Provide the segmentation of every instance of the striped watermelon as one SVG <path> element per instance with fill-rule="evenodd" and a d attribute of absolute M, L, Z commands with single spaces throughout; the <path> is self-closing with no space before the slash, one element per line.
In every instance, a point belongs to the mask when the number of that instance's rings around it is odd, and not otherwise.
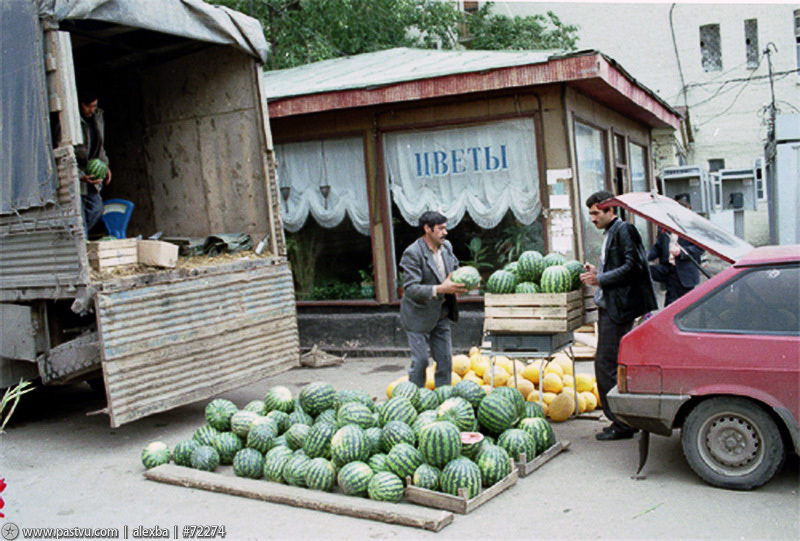
<path fill-rule="evenodd" d="M 269 480 L 275 482 L 283 482 L 283 470 L 286 464 L 292 456 L 291 450 L 285 446 L 278 446 L 267 452 L 265 456 L 264 469 L 264 477 Z"/>
<path fill-rule="evenodd" d="M 288 443 L 287 443 L 285 435 L 280 435 L 272 440 L 272 442 L 270 446 L 270 449 L 277 447 L 281 447 L 279 446 L 286 447 L 288 450 Z"/>
<path fill-rule="evenodd" d="M 169 447 L 165 443 L 158 441 L 149 443 L 144 449 L 141 454 L 141 460 L 144 466 L 148 469 L 164 464 L 169 463 L 171 455 Z"/>
<path fill-rule="evenodd" d="M 253 400 L 244 406 L 243 410 L 247 411 L 251 411 L 255 413 L 260 416 L 264 416 L 267 412 L 265 404 L 262 400 Z"/>
<path fill-rule="evenodd" d="M 443 386 L 437 387 L 434 390 L 439 400 L 440 404 L 452 396 L 453 388 L 451 385 L 447 385 Z"/>
<path fill-rule="evenodd" d="M 303 410 L 299 408 L 295 407 L 295 410 L 289 414 L 288 418 L 288 422 L 290 426 L 296 424 L 304 424 L 310 426 L 314 424 L 314 418 Z"/>
<path fill-rule="evenodd" d="M 486 283 L 486 288 L 488 292 L 498 294 L 504 294 L 513 292 L 517 282 L 517 278 L 515 274 L 504 270 L 498 270 L 491 274 Z"/>
<path fill-rule="evenodd" d="M 543 293 L 565 293 L 571 290 L 572 276 L 569 270 L 565 267 L 561 265 L 553 265 L 545 269 L 542 275 L 540 283 Z"/>
<path fill-rule="evenodd" d="M 359 402 L 374 411 L 374 402 L 371 396 L 365 390 L 341 390 L 337 392 L 334 404 L 334 408 L 337 409 L 347 402 Z"/>
<path fill-rule="evenodd" d="M 389 471 L 386 462 L 387 455 L 383 453 L 376 453 L 371 456 L 368 462 L 368 464 L 375 473 L 383 471 Z"/>
<path fill-rule="evenodd" d="M 518 262 L 510 262 L 504 266 L 502 270 L 504 270 L 513 274 L 517 277 L 517 280 L 519 280 L 518 267 Z"/>
<path fill-rule="evenodd" d="M 422 413 L 421 412 L 435 409 L 439 406 L 440 402 L 438 397 L 436 393 L 429 389 L 425 388 L 421 388 L 419 391 L 419 397 L 418 412 Z"/>
<path fill-rule="evenodd" d="M 412 476 L 419 465 L 423 463 L 423 456 L 417 448 L 405 442 L 402 442 L 395 445 L 387 455 L 385 463 L 386 467 L 402 479 Z"/>
<path fill-rule="evenodd" d="M 322 422 L 326 422 L 335 425 L 337 424 L 337 410 L 333 408 L 330 408 L 325 410 L 318 415 L 314 419 L 314 424 Z"/>
<path fill-rule="evenodd" d="M 532 251 L 525 251 L 519 256 L 517 270 L 521 280 L 528 282 L 537 282 L 540 278 L 545 266 L 544 258 L 540 252 L 531 250 Z"/>
<path fill-rule="evenodd" d="M 525 412 L 522 418 L 545 418 L 544 408 L 538 403 L 536 402 L 525 401 Z"/>
<path fill-rule="evenodd" d="M 468 432 L 462 431 L 460 435 L 461 436 L 462 450 L 462 454 L 468 458 L 473 459 L 481 448 L 484 440 L 485 440 L 485 436 L 479 432 Z"/>
<path fill-rule="evenodd" d="M 367 438 L 369 444 L 370 450 L 370 454 L 378 453 L 382 451 L 381 444 L 381 440 L 383 431 L 384 430 L 378 427 L 374 426 L 365 430 L 365 434 Z"/>
<path fill-rule="evenodd" d="M 442 403 L 437 410 L 437 421 L 450 421 L 461 431 L 469 431 L 473 430 L 475 422 L 475 415 L 473 407 L 463 398 L 457 396 L 453 396 Z"/>
<path fill-rule="evenodd" d="M 349 402 L 342 405 L 337 412 L 337 426 L 340 427 L 349 424 L 355 424 L 364 429 L 372 427 L 375 423 L 372 412 L 364 405 L 358 402 Z"/>
<path fill-rule="evenodd" d="M 515 288 L 514 293 L 521 294 L 535 294 L 541 292 L 539 287 L 536 283 L 527 281 L 518 283 Z"/>
<path fill-rule="evenodd" d="M 412 480 L 412 484 L 417 487 L 432 490 L 438 490 L 439 486 L 439 479 L 441 471 L 437 468 L 428 464 L 422 463 L 414 473 Z"/>
<path fill-rule="evenodd" d="M 230 418 L 239 410 L 232 401 L 224 399 L 214 399 L 205 408 L 205 417 L 209 425 L 220 431 L 230 431 Z"/>
<path fill-rule="evenodd" d="M 511 473 L 511 466 L 510 457 L 506 450 L 499 446 L 491 444 L 483 445 L 475 459 L 481 473 L 482 483 L 485 488 L 498 482 Z"/>
<path fill-rule="evenodd" d="M 576 260 L 570 260 L 563 265 L 569 270 L 572 277 L 572 280 L 570 290 L 576 290 L 580 289 L 582 284 L 580 278 L 581 273 L 585 272 L 584 265 L 580 262 Z"/>
<path fill-rule="evenodd" d="M 370 451 L 370 445 L 363 429 L 356 425 L 347 425 L 337 430 L 331 440 L 331 455 L 334 463 L 338 466 L 342 466 L 350 462 L 368 460 Z"/>
<path fill-rule="evenodd" d="M 211 445 L 201 445 L 192 452 L 190 459 L 190 463 L 192 468 L 205 471 L 215 471 L 220 463 L 220 458 L 218 453 Z"/>
<path fill-rule="evenodd" d="M 453 271 L 450 278 L 452 282 L 465 285 L 468 291 L 475 289 L 480 285 L 481 277 L 479 272 L 475 267 L 469 266 L 462 266 Z"/>
<path fill-rule="evenodd" d="M 408 381 L 403 381 L 395 386 L 392 392 L 391 398 L 400 397 L 405 397 L 409 399 L 416 410 L 419 410 L 419 388 L 415 383 Z"/>
<path fill-rule="evenodd" d="M 236 453 L 243 448 L 243 443 L 241 438 L 232 432 L 221 432 L 213 440 L 212 445 L 217 451 L 219 454 L 221 464 L 231 464 Z"/>
<path fill-rule="evenodd" d="M 530 461 L 536 456 L 537 444 L 533 437 L 526 431 L 516 428 L 512 428 L 503 432 L 498 439 L 498 445 L 504 449 L 513 457 L 515 461 L 521 461 L 523 452 L 525 456 L 525 461 Z"/>
<path fill-rule="evenodd" d="M 400 501 L 404 494 L 404 484 L 400 477 L 389 472 L 381 472 L 374 475 L 370 480 L 367 487 L 368 497 L 373 500 L 391 502 L 395 503 Z"/>
<path fill-rule="evenodd" d="M 469 499 L 473 498 L 480 493 L 482 482 L 480 469 L 474 462 L 464 457 L 460 457 L 448 463 L 444 468 L 440 476 L 440 486 L 442 491 L 451 495 L 458 496 L 459 488 L 465 488 Z"/>
<path fill-rule="evenodd" d="M 491 392 L 481 403 L 478 409 L 477 415 L 477 419 L 481 426 L 490 433 L 499 434 L 511 427 L 515 424 L 518 418 L 518 411 L 513 401 L 509 397 L 499 393 Z"/>
<path fill-rule="evenodd" d="M 412 445 L 416 444 L 417 438 L 413 429 L 407 424 L 401 421 L 390 421 L 383 427 L 380 442 L 380 447 L 383 452 L 388 453 L 397 443 L 407 443 Z"/>
<path fill-rule="evenodd" d="M 302 448 L 305 441 L 312 427 L 306 424 L 298 423 L 290 426 L 288 430 L 284 434 L 289 448 L 293 451 Z"/>
<path fill-rule="evenodd" d="M 382 428 L 390 421 L 395 420 L 401 421 L 411 426 L 417 415 L 417 411 L 410 399 L 403 397 L 393 397 L 383 405 L 380 411 L 379 418 L 379 423 Z"/>
<path fill-rule="evenodd" d="M 313 382 L 306 385 L 301 389 L 298 397 L 300 405 L 304 411 L 313 417 L 317 415 L 326 409 L 333 407 L 336 396 L 336 392 L 334 388 L 330 383 L 322 382 Z"/>
<path fill-rule="evenodd" d="M 368 485 L 371 479 L 375 474 L 368 464 L 362 461 L 354 461 L 342 466 L 337 475 L 337 484 L 346 495 L 363 496 L 367 493 Z"/>
<path fill-rule="evenodd" d="M 262 453 L 266 453 L 270 449 L 273 440 L 277 435 L 277 426 L 271 422 L 266 423 L 262 423 L 255 426 L 249 431 L 245 445 L 248 448 L 252 448 Z"/>
<path fill-rule="evenodd" d="M 311 427 L 303 443 L 303 448 L 307 456 L 312 459 L 319 457 L 330 458 L 330 446 L 332 438 L 338 428 L 334 424 L 326 422 L 320 422 Z"/>
<path fill-rule="evenodd" d="M 277 424 L 278 428 L 278 433 L 279 435 L 283 433 L 287 430 L 290 425 L 289 418 L 289 414 L 280 410 L 273 410 L 266 414 L 266 418 L 273 420 Z"/>
<path fill-rule="evenodd" d="M 546 267 L 554 266 L 559 265 L 557 266 L 562 266 L 565 264 L 566 260 L 564 256 L 560 254 L 555 252 L 551 252 L 544 256 L 544 262 Z"/>
<path fill-rule="evenodd" d="M 285 464 L 283 470 L 283 479 L 288 485 L 300 487 L 305 487 L 306 483 L 305 479 L 306 475 L 306 471 L 311 461 L 301 450 L 294 452 Z"/>
<path fill-rule="evenodd" d="M 305 485 L 310 489 L 330 492 L 333 488 L 336 476 L 336 471 L 334 465 L 328 460 L 322 457 L 318 457 L 310 460 L 305 470 Z"/>
<path fill-rule="evenodd" d="M 96 158 L 88 161 L 85 169 L 85 173 L 92 176 L 97 179 L 105 179 L 108 173 L 108 166 L 102 159 Z"/>
<path fill-rule="evenodd" d="M 500 394 L 510 399 L 514 404 L 517 410 L 517 414 L 518 418 L 522 418 L 525 413 L 525 398 L 519 390 L 515 387 L 501 386 L 502 387 L 497 387 L 492 390 L 492 394 Z"/>
<path fill-rule="evenodd" d="M 519 428 L 525 431 L 534 438 L 536 445 L 536 453 L 537 455 L 545 451 L 555 443 L 555 436 L 551 425 L 547 419 L 538 417 L 534 418 L 523 419 L 520 423 Z"/>
<path fill-rule="evenodd" d="M 291 391 L 286 386 L 276 386 L 269 389 L 265 395 L 263 401 L 268 412 L 275 411 L 279 411 L 287 413 L 291 413 L 294 408 L 294 398 Z"/>
<path fill-rule="evenodd" d="M 437 420 L 438 414 L 436 410 L 428 410 L 421 412 L 415 420 L 411 427 L 413 431 L 417 438 L 421 429 Z"/>
<path fill-rule="evenodd" d="M 212 443 L 215 437 L 219 434 L 218 430 L 209 425 L 204 425 L 195 430 L 193 434 L 193 439 L 197 441 L 202 445 L 210 446 Z"/>
<path fill-rule="evenodd" d="M 419 442 L 419 448 L 421 455 L 427 463 L 438 467 L 442 467 L 459 456 L 462 452 L 461 435 L 460 431 L 453 423 L 446 421 L 437 421 L 427 426 L 420 431 Z"/>
<path fill-rule="evenodd" d="M 255 479 L 259 479 L 263 476 L 264 460 L 264 456 L 257 450 L 250 448 L 245 448 L 237 452 L 233 460 L 233 472 L 237 476 Z"/>
<path fill-rule="evenodd" d="M 197 440 L 191 439 L 179 442 L 173 449 L 173 460 L 176 465 L 191 467 L 191 455 L 194 450 L 200 446 L 200 444 Z"/>
<path fill-rule="evenodd" d="M 246 438 L 250 429 L 251 429 L 253 425 L 260 417 L 256 412 L 241 410 L 232 415 L 230 422 L 232 432 L 241 438 Z"/>
<path fill-rule="evenodd" d="M 453 387 L 453 396 L 464 398 L 476 410 L 482 400 L 487 395 L 478 383 L 470 380 L 462 380 Z"/>

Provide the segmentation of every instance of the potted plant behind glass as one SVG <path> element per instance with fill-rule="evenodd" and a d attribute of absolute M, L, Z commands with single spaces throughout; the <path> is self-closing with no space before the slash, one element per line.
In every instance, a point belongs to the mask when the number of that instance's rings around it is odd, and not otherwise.
<path fill-rule="evenodd" d="M 466 260 L 460 261 L 461 264 L 471 266 L 480 271 L 486 268 L 492 268 L 491 264 L 488 260 L 488 256 L 489 248 L 483 245 L 481 237 L 476 236 L 472 238 L 467 246 L 470 254 L 470 259 Z M 468 294 L 478 295 L 480 293 L 479 289 L 468 291 Z"/>

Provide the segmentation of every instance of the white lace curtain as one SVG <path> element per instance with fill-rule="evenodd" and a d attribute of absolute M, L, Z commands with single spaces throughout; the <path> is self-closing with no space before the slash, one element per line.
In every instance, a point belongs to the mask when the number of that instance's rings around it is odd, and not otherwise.
<path fill-rule="evenodd" d="M 319 140 L 277 145 L 275 149 L 278 162 L 278 178 L 281 194 L 284 227 L 287 231 L 296 232 L 302 228 L 310 213 L 321 226 L 328 228 L 337 227 L 347 215 L 359 233 L 369 236 L 369 215 L 365 161 L 362 137 Z"/>
<path fill-rule="evenodd" d="M 531 223 L 540 215 L 539 181 L 534 124 L 531 118 L 500 121 L 474 126 L 421 131 L 410 131 L 386 134 L 383 139 L 386 170 L 392 196 L 403 217 L 410 225 L 417 226 L 421 214 L 428 210 L 436 210 L 447 216 L 449 228 L 457 225 L 467 211 L 476 224 L 485 229 L 495 228 L 510 208 L 519 221 L 526 225 Z"/>

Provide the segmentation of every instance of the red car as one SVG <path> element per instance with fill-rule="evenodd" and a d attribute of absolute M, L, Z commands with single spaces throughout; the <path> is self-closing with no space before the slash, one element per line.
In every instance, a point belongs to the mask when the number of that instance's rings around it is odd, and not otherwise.
<path fill-rule="evenodd" d="M 679 427 L 685 459 L 696 474 L 711 485 L 736 489 L 751 489 L 765 484 L 777 473 L 789 452 L 800 453 L 800 246 L 769 246 L 736 253 L 747 247 L 737 240 L 724 239 L 717 230 L 710 236 L 697 234 L 704 219 L 679 213 L 668 199 L 648 194 L 627 194 L 616 197 L 614 202 L 690 239 L 709 251 L 733 261 L 732 265 L 631 330 L 620 342 L 618 384 L 608 395 L 609 408 L 625 422 L 644 431 L 644 445 L 649 432 L 668 436 Z M 643 197 L 658 198 L 658 206 L 669 209 L 670 220 L 642 209 Z M 681 217 L 689 219 L 695 227 L 694 235 L 690 236 Z"/>

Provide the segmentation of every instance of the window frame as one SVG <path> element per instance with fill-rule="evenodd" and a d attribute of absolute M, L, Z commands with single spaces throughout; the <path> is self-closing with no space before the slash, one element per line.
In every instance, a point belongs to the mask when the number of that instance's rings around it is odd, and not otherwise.
<path fill-rule="evenodd" d="M 704 72 L 717 72 L 723 70 L 721 26 L 718 22 L 699 26 L 699 45 L 701 60 L 701 66 Z M 716 47 L 712 48 L 710 42 L 716 40 Z"/>

